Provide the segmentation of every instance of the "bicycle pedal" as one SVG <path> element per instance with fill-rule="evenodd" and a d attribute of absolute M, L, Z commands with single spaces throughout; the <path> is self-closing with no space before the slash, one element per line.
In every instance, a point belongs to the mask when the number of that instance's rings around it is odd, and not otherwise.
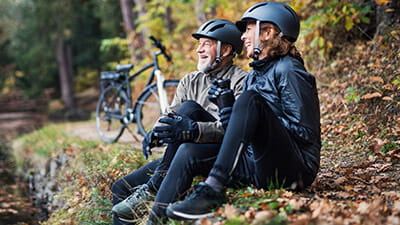
<path fill-rule="evenodd" d="M 126 115 L 123 119 L 123 123 L 126 124 L 126 125 L 131 123 L 134 122 L 135 118 L 135 116 L 133 112 L 129 111 L 128 111 Z"/>

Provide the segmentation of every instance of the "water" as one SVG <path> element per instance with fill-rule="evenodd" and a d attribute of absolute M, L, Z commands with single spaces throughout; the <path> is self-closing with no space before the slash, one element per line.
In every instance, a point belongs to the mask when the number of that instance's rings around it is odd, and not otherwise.
<path fill-rule="evenodd" d="M 35 216 L 41 211 L 39 209 L 35 208 L 33 204 L 28 190 L 28 186 L 26 182 L 20 177 L 16 176 L 15 171 L 15 166 L 14 162 L 11 157 L 10 151 L 11 151 L 6 141 L 0 139 L 0 225 L 17 224 L 25 224 L 34 225 L 39 224 Z"/>

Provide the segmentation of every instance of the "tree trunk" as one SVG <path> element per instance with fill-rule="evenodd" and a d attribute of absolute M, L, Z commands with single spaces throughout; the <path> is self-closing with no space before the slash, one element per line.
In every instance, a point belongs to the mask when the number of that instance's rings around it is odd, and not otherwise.
<path fill-rule="evenodd" d="M 165 17 L 167 29 L 169 33 L 172 33 L 175 27 L 175 23 L 172 17 L 172 9 L 169 5 L 166 9 L 166 12 Z"/>
<path fill-rule="evenodd" d="M 134 0 L 137 11 L 135 11 L 135 16 L 136 14 L 135 20 L 142 17 L 145 17 L 146 12 L 146 0 Z M 136 34 L 139 41 L 137 44 L 140 50 L 141 49 L 145 46 L 144 44 L 146 41 L 147 36 L 149 35 L 148 31 L 146 27 L 143 27 L 141 31 L 137 31 Z M 136 30 L 136 27 L 135 28 Z"/>
<path fill-rule="evenodd" d="M 136 22 L 140 15 L 140 11 L 139 12 L 138 12 L 134 10 L 135 6 L 135 1 L 131 0 L 120 0 L 120 4 L 122 12 L 124 24 L 124 28 L 128 38 L 131 57 L 132 63 L 136 60 L 142 60 L 143 58 L 143 51 L 142 49 L 144 45 L 145 41 L 145 36 L 143 32 L 138 32 L 136 31 L 137 27 Z M 142 7 L 139 5 L 140 10 L 142 10 Z"/>
<path fill-rule="evenodd" d="M 59 69 L 60 83 L 62 98 L 66 107 L 67 111 L 76 111 L 76 104 L 73 92 L 73 74 L 72 57 L 72 53 L 71 46 L 67 45 L 62 38 L 58 38 L 57 43 L 57 60 Z"/>
<path fill-rule="evenodd" d="M 376 40 L 376 37 L 382 35 L 387 34 L 388 30 L 392 25 L 400 22 L 400 1 L 398 0 L 392 0 L 387 4 L 380 4 L 382 5 L 377 4 L 376 7 L 376 25 L 377 27 L 374 39 Z M 374 0 L 373 3 L 374 4 L 377 2 Z"/>
<path fill-rule="evenodd" d="M 197 17 L 197 22 L 200 24 L 202 24 L 209 20 L 208 18 L 214 18 L 216 14 L 216 8 L 214 7 L 210 8 L 210 10 L 211 11 L 207 12 L 204 10 L 204 5 L 206 2 L 206 0 L 198 0 L 195 6 L 195 9 Z"/>
<path fill-rule="evenodd" d="M 198 24 L 202 24 L 207 21 L 207 17 L 206 14 L 203 9 L 204 9 L 204 4 L 206 0 L 198 0 L 198 1 L 195 5 L 195 9 L 197 17 L 197 20 Z"/>

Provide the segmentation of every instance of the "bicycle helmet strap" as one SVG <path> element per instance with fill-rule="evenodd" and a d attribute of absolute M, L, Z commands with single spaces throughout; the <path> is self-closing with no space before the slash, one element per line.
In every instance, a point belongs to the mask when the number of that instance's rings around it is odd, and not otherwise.
<path fill-rule="evenodd" d="M 255 44 L 254 49 L 253 59 L 256 60 L 258 60 L 259 56 L 262 51 L 264 47 L 260 46 L 259 42 L 260 28 L 260 21 L 258 20 L 256 20 L 256 27 L 254 41 Z"/>
<path fill-rule="evenodd" d="M 217 40 L 217 44 L 216 57 L 211 67 L 212 70 L 220 63 L 223 61 L 224 57 L 225 56 L 221 56 L 221 45 L 222 45 L 220 40 Z"/>

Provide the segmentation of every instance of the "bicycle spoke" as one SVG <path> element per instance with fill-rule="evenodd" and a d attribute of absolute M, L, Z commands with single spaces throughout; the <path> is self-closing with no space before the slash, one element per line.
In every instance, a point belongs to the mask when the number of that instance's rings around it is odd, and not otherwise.
<path fill-rule="evenodd" d="M 154 85 L 153 87 L 148 89 L 141 97 L 141 98 L 137 100 L 138 105 L 136 109 L 136 116 L 138 128 L 139 132 L 143 135 L 151 129 L 154 125 L 160 116 L 161 111 L 160 104 L 160 99 L 158 95 L 157 86 Z M 171 102 L 175 93 L 178 82 L 177 80 L 167 80 L 165 83 L 165 88 L 167 92 L 167 97 L 170 103 Z"/>
<path fill-rule="evenodd" d="M 157 103 L 160 101 L 157 91 L 157 89 L 153 90 L 152 88 L 150 91 L 153 97 L 156 99 Z"/>
<path fill-rule="evenodd" d="M 159 103 L 155 102 L 151 102 L 141 101 L 137 101 L 138 103 L 149 106 L 156 107 L 158 108 L 159 107 Z"/>
<path fill-rule="evenodd" d="M 111 86 L 103 91 L 96 110 L 96 124 L 97 130 L 100 136 L 104 141 L 109 142 L 113 142 L 119 138 L 122 133 L 125 126 L 122 121 L 125 116 L 125 112 L 128 107 L 128 101 L 124 92 L 113 86 Z"/>

